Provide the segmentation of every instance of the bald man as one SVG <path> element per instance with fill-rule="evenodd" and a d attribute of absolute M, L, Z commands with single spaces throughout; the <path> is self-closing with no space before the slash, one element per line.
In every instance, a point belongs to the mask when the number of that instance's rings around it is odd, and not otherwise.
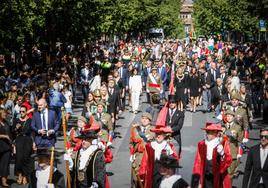
<path fill-rule="evenodd" d="M 59 128 L 59 123 L 58 125 L 57 120 L 55 112 L 47 108 L 47 103 L 45 99 L 40 99 L 37 104 L 38 104 L 38 111 L 34 112 L 33 115 L 31 125 L 32 129 L 35 133 L 35 137 L 34 140 L 37 147 L 38 148 L 49 148 L 55 145 L 56 139 L 56 134 Z"/>

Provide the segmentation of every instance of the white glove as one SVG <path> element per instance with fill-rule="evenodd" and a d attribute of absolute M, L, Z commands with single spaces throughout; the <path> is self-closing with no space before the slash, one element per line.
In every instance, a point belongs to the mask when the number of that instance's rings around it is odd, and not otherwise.
<path fill-rule="evenodd" d="M 108 142 L 107 145 L 108 147 L 112 145 L 112 142 Z"/>
<path fill-rule="evenodd" d="M 146 92 L 149 93 L 151 92 L 147 89 Z"/>
<path fill-rule="evenodd" d="M 69 169 L 71 170 L 73 168 L 74 164 L 72 159 L 70 155 L 65 153 L 64 156 L 64 161 L 68 161 L 69 165 Z"/>
<path fill-rule="evenodd" d="M 224 150 L 222 145 L 220 143 L 217 147 L 217 151 L 219 155 L 223 156 L 224 154 Z"/>
<path fill-rule="evenodd" d="M 240 159 L 242 156 L 243 155 L 237 154 L 237 159 Z"/>
<path fill-rule="evenodd" d="M 98 188 L 99 187 L 97 183 L 96 182 L 92 182 L 92 184 L 90 188 Z"/>
<path fill-rule="evenodd" d="M 163 90 L 160 90 L 160 94 L 164 93 L 163 92 Z"/>
<path fill-rule="evenodd" d="M 45 185 L 45 188 L 54 188 L 54 184 L 51 184 L 49 183 Z"/>
<path fill-rule="evenodd" d="M 130 162 L 133 163 L 135 159 L 135 157 L 136 156 L 132 155 L 130 157 Z"/>
<path fill-rule="evenodd" d="M 104 153 L 105 149 L 105 145 L 101 142 L 98 142 L 98 146 Z"/>
<path fill-rule="evenodd" d="M 243 138 L 242 142 L 245 143 L 249 142 L 248 141 L 248 139 L 247 138 Z"/>

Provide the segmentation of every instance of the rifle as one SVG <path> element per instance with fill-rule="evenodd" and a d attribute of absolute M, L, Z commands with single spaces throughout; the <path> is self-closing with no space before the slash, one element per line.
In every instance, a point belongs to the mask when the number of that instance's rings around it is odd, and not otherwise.
<path fill-rule="evenodd" d="M 65 116 L 64 107 L 62 107 L 62 123 L 64 138 L 64 144 L 65 152 L 67 152 L 67 133 L 66 135 L 67 128 L 67 124 Z M 71 188 L 71 181 L 70 172 L 69 165 L 68 161 L 64 161 L 66 162 L 66 166 L 67 180 L 67 188 Z"/>
<path fill-rule="evenodd" d="M 131 167 L 132 169 L 132 177 L 134 175 L 135 176 L 139 186 L 139 188 L 143 188 L 144 187 L 142 183 L 139 175 L 138 175 L 133 167 Z M 137 188 L 136 182 L 135 185 Z"/>
<path fill-rule="evenodd" d="M 51 150 L 50 165 L 49 182 L 48 180 L 49 185 L 50 184 L 52 184 L 53 175 L 54 171 L 54 147 L 52 147 Z"/>

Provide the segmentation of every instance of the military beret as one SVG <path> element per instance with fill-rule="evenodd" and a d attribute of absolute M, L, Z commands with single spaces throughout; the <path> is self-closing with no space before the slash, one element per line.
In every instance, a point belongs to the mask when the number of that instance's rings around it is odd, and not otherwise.
<path fill-rule="evenodd" d="M 87 119 L 83 116 L 79 116 L 78 119 L 79 120 L 84 122 L 87 123 Z"/>
<path fill-rule="evenodd" d="M 151 122 L 152 118 L 152 117 L 150 113 L 146 112 L 142 113 L 141 117 L 145 117 L 149 119 Z"/>

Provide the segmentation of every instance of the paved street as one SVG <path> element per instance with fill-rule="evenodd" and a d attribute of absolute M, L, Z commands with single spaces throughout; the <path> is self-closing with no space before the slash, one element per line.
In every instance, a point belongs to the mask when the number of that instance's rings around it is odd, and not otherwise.
<path fill-rule="evenodd" d="M 113 150 L 114 158 L 112 164 L 107 164 L 107 171 L 113 175 L 109 177 L 111 188 L 130 188 L 130 175 L 129 148 L 128 150 L 129 145 L 130 127 L 133 122 L 139 121 L 141 114 L 141 112 L 136 115 L 132 113 L 129 113 L 127 109 L 120 117 L 117 123 L 115 132 L 117 137 L 114 141 L 113 146 L 114 146 Z M 182 131 L 182 158 L 179 164 L 184 168 L 180 169 L 180 173 L 187 182 L 190 183 L 193 164 L 194 161 L 197 143 L 200 140 L 204 137 L 204 133 L 201 129 L 204 125 L 206 121 L 215 121 L 213 118 L 213 113 L 204 114 L 201 112 L 191 113 L 186 110 L 184 125 Z M 250 141 L 247 145 L 250 146 L 258 142 L 258 127 L 255 122 L 254 128 L 250 133 Z M 69 123 L 69 128 L 75 124 L 77 116 L 81 113 L 82 109 L 81 99 L 76 105 L 74 111 L 75 115 Z M 59 160 L 58 164 L 58 168 L 61 172 L 65 172 L 65 164 L 63 160 L 63 155 L 56 156 Z M 56 145 L 56 150 L 62 152 L 63 150 L 63 137 L 60 137 Z M 145 98 L 143 95 L 141 99 L 140 111 L 144 111 L 149 105 L 145 102 Z M 241 187 L 242 175 L 240 175 L 238 179 L 233 182 L 233 185 L 237 187 L 237 188 Z M 11 174 L 10 178 L 12 183 L 15 179 L 14 174 L 14 166 L 12 163 L 11 168 Z M 245 154 L 242 159 L 242 164 L 240 165 L 240 169 L 243 173 L 246 156 Z M 14 182 L 11 187 L 22 187 L 24 186 L 19 186 Z"/>

